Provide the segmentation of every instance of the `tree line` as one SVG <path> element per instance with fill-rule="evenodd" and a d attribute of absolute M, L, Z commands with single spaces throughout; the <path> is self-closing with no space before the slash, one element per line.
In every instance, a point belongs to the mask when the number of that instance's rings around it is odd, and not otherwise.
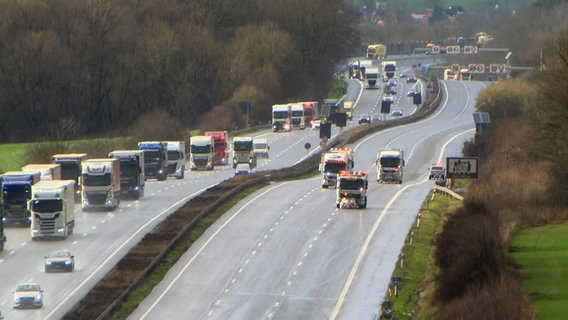
<path fill-rule="evenodd" d="M 0 2 L 0 83 L 3 91 L 0 97 L 0 142 L 32 141 L 47 138 L 53 133 L 70 138 L 108 134 L 125 134 L 138 118 L 157 109 L 163 110 L 187 127 L 198 127 L 202 124 L 211 125 L 213 129 L 229 129 L 247 124 L 237 106 L 239 101 L 251 102 L 249 122 L 268 121 L 271 104 L 291 99 L 312 100 L 323 98 L 330 84 L 329 79 L 339 61 L 348 54 L 358 39 L 356 31 L 357 11 L 340 0 L 187 0 L 183 1 L 159 0 L 152 1 L 58 0 L 23 1 L 10 0 Z"/>

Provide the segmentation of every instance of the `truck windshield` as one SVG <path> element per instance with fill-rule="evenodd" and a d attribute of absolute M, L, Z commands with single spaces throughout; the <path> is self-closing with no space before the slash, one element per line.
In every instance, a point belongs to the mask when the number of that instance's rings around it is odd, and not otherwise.
<path fill-rule="evenodd" d="M 380 165 L 384 167 L 399 167 L 400 163 L 400 159 L 398 158 L 388 157 L 384 157 L 380 159 Z"/>
<path fill-rule="evenodd" d="M 288 111 L 274 111 L 273 114 L 273 118 L 278 119 L 286 119 L 290 116 L 289 115 Z"/>
<path fill-rule="evenodd" d="M 81 169 L 78 163 L 70 162 L 63 162 L 59 163 L 61 167 L 61 178 L 64 180 L 73 180 L 77 181 L 77 179 L 81 174 Z"/>
<path fill-rule="evenodd" d="M 157 150 L 144 150 L 145 162 L 149 164 L 159 164 L 161 160 L 161 153 Z"/>
<path fill-rule="evenodd" d="M 293 110 L 292 112 L 292 116 L 295 117 L 299 117 L 303 116 L 304 112 L 301 110 Z"/>
<path fill-rule="evenodd" d="M 129 160 L 127 161 L 121 161 L 120 164 L 121 178 L 136 176 L 138 175 L 138 165 L 136 161 Z"/>
<path fill-rule="evenodd" d="M 363 189 L 365 181 L 363 180 L 357 180 L 341 179 L 340 182 L 340 189 L 349 190 L 356 190 Z"/>
<path fill-rule="evenodd" d="M 180 152 L 176 150 L 171 150 L 173 151 L 168 151 L 168 159 L 171 160 L 179 160 L 180 158 Z"/>
<path fill-rule="evenodd" d="M 258 142 L 254 144 L 256 150 L 257 149 L 265 149 L 267 148 L 267 144 L 265 143 L 260 143 Z"/>
<path fill-rule="evenodd" d="M 345 164 L 337 163 L 326 163 L 324 168 L 325 172 L 337 173 L 341 170 L 344 170 L 345 168 Z"/>
<path fill-rule="evenodd" d="M 192 145 L 190 147 L 192 153 L 204 153 L 206 154 L 211 152 L 211 145 L 200 146 Z"/>
<path fill-rule="evenodd" d="M 5 185 L 2 189 L 3 189 L 3 199 L 5 203 L 23 203 L 30 199 L 30 185 L 10 185 L 9 187 Z"/>
<path fill-rule="evenodd" d="M 48 213 L 62 211 L 63 209 L 63 203 L 61 199 L 36 199 L 32 201 L 31 209 L 33 212 L 44 213 Z"/>
<path fill-rule="evenodd" d="M 111 173 L 107 173 L 103 175 L 92 175 L 84 174 L 83 177 L 83 185 L 86 186 L 109 186 L 111 183 Z"/>
<path fill-rule="evenodd" d="M 252 141 L 235 141 L 234 144 L 233 149 L 234 147 L 234 151 L 251 151 L 253 150 L 253 146 Z"/>
<path fill-rule="evenodd" d="M 215 149 L 226 149 L 226 143 L 224 142 L 215 142 Z"/>

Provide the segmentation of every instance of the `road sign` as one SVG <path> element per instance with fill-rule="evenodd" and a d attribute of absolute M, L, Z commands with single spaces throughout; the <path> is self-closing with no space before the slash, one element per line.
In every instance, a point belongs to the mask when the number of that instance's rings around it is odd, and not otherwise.
<path fill-rule="evenodd" d="M 506 73 L 506 68 L 505 64 L 490 64 L 490 73 L 502 74 Z"/>
<path fill-rule="evenodd" d="M 482 64 L 469 64 L 468 67 L 470 73 L 484 73 L 484 65 Z"/>
<path fill-rule="evenodd" d="M 460 65 L 458 64 L 452 64 L 451 67 L 451 71 L 455 73 L 461 72 L 460 71 Z"/>
<path fill-rule="evenodd" d="M 459 54 L 460 52 L 460 47 L 458 46 L 447 46 L 446 51 L 447 49 L 447 54 Z"/>
<path fill-rule="evenodd" d="M 435 54 L 439 54 L 440 52 L 440 47 L 438 46 L 433 46 L 432 49 L 432 53 Z"/>

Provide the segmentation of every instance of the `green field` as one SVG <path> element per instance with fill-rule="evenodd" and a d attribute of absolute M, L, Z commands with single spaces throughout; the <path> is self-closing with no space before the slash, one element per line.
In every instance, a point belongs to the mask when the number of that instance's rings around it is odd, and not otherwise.
<path fill-rule="evenodd" d="M 568 276 L 563 274 L 568 271 L 568 223 L 555 225 L 547 225 L 522 229 L 511 238 L 512 256 L 521 267 L 521 273 L 523 277 L 522 287 L 525 292 L 529 294 L 534 304 L 537 319 L 542 320 L 551 319 L 566 319 L 568 314 Z"/>
<path fill-rule="evenodd" d="M 20 171 L 21 167 L 25 165 L 25 155 L 28 148 L 34 143 L 20 143 L 16 144 L 0 144 L 0 172 L 13 171 Z"/>

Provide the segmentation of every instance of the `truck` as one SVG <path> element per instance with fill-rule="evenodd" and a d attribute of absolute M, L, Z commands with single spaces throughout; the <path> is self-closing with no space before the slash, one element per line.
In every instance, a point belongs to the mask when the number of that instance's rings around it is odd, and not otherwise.
<path fill-rule="evenodd" d="M 344 103 L 343 99 L 325 99 L 323 103 L 322 112 L 322 116 L 326 118 L 328 123 L 335 123 L 336 121 L 336 114 L 344 111 Z"/>
<path fill-rule="evenodd" d="M 227 165 L 228 161 L 229 154 L 228 131 L 207 131 L 202 134 L 204 135 L 213 137 L 214 141 L 214 165 Z"/>
<path fill-rule="evenodd" d="M 96 158 L 92 159 L 88 159 L 83 162 L 82 183 L 83 183 L 82 194 L 82 210 L 85 211 L 92 209 L 107 209 L 112 210 L 119 206 L 121 191 L 120 164 L 120 160 L 115 158 Z"/>
<path fill-rule="evenodd" d="M 380 149 L 377 154 L 376 164 L 377 170 L 377 183 L 396 183 L 401 184 L 403 180 L 403 170 L 405 163 L 403 149 Z"/>
<path fill-rule="evenodd" d="M 353 118 L 353 101 L 344 101 L 344 106 L 343 104 L 344 110 L 345 112 L 348 120 L 352 120 Z"/>
<path fill-rule="evenodd" d="M 272 106 L 272 118 L 273 132 L 277 132 L 281 130 L 287 132 L 291 130 L 291 121 L 292 123 L 291 114 L 291 105 L 287 104 L 276 104 Z"/>
<path fill-rule="evenodd" d="M 378 79 L 379 79 L 380 73 L 379 68 L 377 67 L 370 67 L 366 69 L 365 76 L 366 81 L 365 85 L 365 89 L 379 89 L 380 87 Z"/>
<path fill-rule="evenodd" d="M 201 169 L 210 170 L 214 169 L 214 157 L 215 159 L 214 148 L 215 142 L 212 136 L 198 135 L 190 137 L 190 164 L 191 170 L 197 170 Z"/>
<path fill-rule="evenodd" d="M 233 156 L 233 168 L 236 169 L 239 164 L 248 164 L 250 169 L 256 168 L 257 160 L 254 151 L 253 137 L 242 137 L 238 136 L 233 138 L 232 144 Z"/>
<path fill-rule="evenodd" d="M 304 106 L 304 110 L 305 122 L 306 126 L 312 128 L 315 120 L 319 119 L 319 109 L 318 107 L 319 105 L 317 101 L 311 101 L 307 102 L 301 102 Z"/>
<path fill-rule="evenodd" d="M 293 103 L 289 106 L 291 106 L 291 128 L 294 129 L 299 129 L 303 130 L 306 126 L 305 121 L 305 115 L 304 104 L 302 103 Z"/>
<path fill-rule="evenodd" d="M 167 143 L 160 141 L 143 141 L 138 143 L 138 149 L 144 151 L 145 169 L 145 178 L 147 179 L 151 178 L 156 179 L 159 181 L 167 180 L 168 157 L 167 148 Z"/>
<path fill-rule="evenodd" d="M 383 81 L 387 81 L 395 77 L 396 69 L 396 61 L 382 61 L 381 65 Z"/>
<path fill-rule="evenodd" d="M 33 197 L 27 204 L 32 216 L 30 231 L 32 240 L 40 238 L 60 238 L 65 239 L 72 234 L 75 224 L 75 180 L 49 180 L 45 181 L 41 181 L 32 187 Z"/>
<path fill-rule="evenodd" d="M 49 164 L 27 164 L 20 169 L 23 171 L 41 171 L 41 180 L 59 180 L 62 178 L 61 171 L 61 165 L 53 163 Z"/>
<path fill-rule="evenodd" d="M 387 49 L 386 45 L 382 44 L 369 44 L 367 48 L 366 55 L 367 59 L 373 59 L 386 58 Z"/>
<path fill-rule="evenodd" d="M 368 174 L 366 171 L 347 172 L 343 170 L 339 172 L 336 191 L 336 208 L 366 208 L 367 204 Z"/>
<path fill-rule="evenodd" d="M 185 141 L 165 141 L 167 144 L 168 164 L 167 175 L 171 177 L 175 177 L 177 179 L 184 179 L 185 166 L 186 154 L 186 146 Z"/>
<path fill-rule="evenodd" d="M 61 167 L 61 180 L 74 180 L 75 182 L 74 189 L 75 187 L 75 201 L 80 203 L 81 197 L 81 188 L 80 179 L 82 172 L 82 162 L 88 158 L 88 153 L 69 153 L 65 154 L 56 154 L 52 156 L 52 163 L 59 164 Z"/>
<path fill-rule="evenodd" d="M 27 203 L 31 198 L 33 185 L 37 184 L 41 179 L 41 175 L 40 171 L 33 171 L 10 171 L 3 174 L 1 178 L 1 201 L 3 214 L 2 215 L 2 219 L 5 225 L 14 224 L 22 224 L 29 225 L 30 221 L 30 213 L 27 207 Z"/>
<path fill-rule="evenodd" d="M 139 199 L 144 196 L 145 186 L 145 170 L 144 151 L 140 150 L 116 150 L 109 153 L 107 157 L 119 159 L 120 164 L 120 188 L 121 196 L 128 197 L 135 199 Z"/>
<path fill-rule="evenodd" d="M 360 60 L 359 62 L 360 78 L 358 79 L 363 80 L 364 80 L 366 72 L 367 69 L 373 67 L 373 61 L 371 60 Z"/>
<path fill-rule="evenodd" d="M 319 169 L 320 173 L 321 171 L 322 188 L 335 188 L 337 184 L 337 176 L 340 171 L 352 172 L 354 167 L 353 152 L 349 147 L 344 147 L 342 148 L 330 148 L 329 150 L 322 154 Z"/>

